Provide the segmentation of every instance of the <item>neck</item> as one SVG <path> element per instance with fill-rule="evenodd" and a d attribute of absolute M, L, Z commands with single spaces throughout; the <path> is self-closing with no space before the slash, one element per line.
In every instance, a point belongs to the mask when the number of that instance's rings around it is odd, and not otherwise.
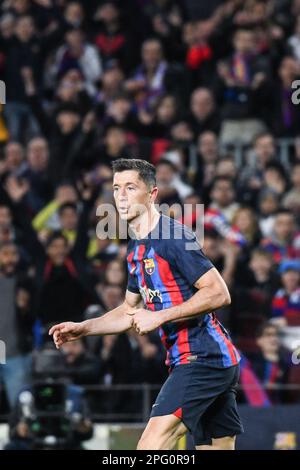
<path fill-rule="evenodd" d="M 269 360 L 271 362 L 277 362 L 279 358 L 278 356 L 278 352 L 274 351 L 267 351 L 263 353 L 265 354 L 264 355 L 265 359 Z"/>
<path fill-rule="evenodd" d="M 137 239 L 141 239 L 144 238 L 154 229 L 158 222 L 160 217 L 160 213 L 156 209 L 154 205 L 151 205 L 148 209 L 129 223 L 129 226 L 132 231 Z"/>

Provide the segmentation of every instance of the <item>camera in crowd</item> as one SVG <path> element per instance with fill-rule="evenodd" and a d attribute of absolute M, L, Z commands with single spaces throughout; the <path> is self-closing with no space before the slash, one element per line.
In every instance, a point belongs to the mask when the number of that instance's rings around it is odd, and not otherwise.
<path fill-rule="evenodd" d="M 33 373 L 34 379 L 31 385 L 20 392 L 12 420 L 10 448 L 15 445 L 19 448 L 20 443 L 31 449 L 80 449 L 82 441 L 90 438 L 93 433 L 93 427 L 88 415 L 87 406 L 82 387 L 72 384 L 68 378 L 64 356 L 50 345 L 45 345 L 43 349 L 35 352 L 33 356 Z"/>

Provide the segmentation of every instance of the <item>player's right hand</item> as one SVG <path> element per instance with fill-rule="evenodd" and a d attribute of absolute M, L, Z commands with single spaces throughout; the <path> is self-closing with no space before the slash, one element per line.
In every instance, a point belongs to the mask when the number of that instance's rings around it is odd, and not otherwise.
<path fill-rule="evenodd" d="M 84 328 L 83 323 L 65 322 L 52 326 L 49 331 L 49 335 L 53 335 L 53 340 L 57 349 L 59 349 L 61 345 L 67 342 L 74 341 L 80 338 L 84 335 Z"/>

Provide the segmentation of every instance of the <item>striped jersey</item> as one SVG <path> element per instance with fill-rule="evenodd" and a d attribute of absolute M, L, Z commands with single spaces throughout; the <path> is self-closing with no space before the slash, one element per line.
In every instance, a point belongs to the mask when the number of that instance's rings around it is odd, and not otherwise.
<path fill-rule="evenodd" d="M 158 224 L 146 238 L 140 239 L 131 239 L 128 244 L 127 256 L 128 270 L 128 283 L 127 288 L 130 292 L 141 293 L 145 306 L 149 311 L 149 315 L 158 315 L 161 310 L 180 304 L 192 297 L 197 290 L 194 286 L 195 282 L 208 271 L 213 268 L 213 264 L 204 255 L 194 233 L 185 226 L 161 214 Z M 212 367 L 224 368 L 236 365 L 240 360 L 239 354 L 232 343 L 226 330 L 218 320 L 214 312 L 210 312 L 185 321 L 164 323 L 159 330 L 162 342 L 167 352 L 166 363 L 171 368 L 178 365 L 196 361 Z"/>

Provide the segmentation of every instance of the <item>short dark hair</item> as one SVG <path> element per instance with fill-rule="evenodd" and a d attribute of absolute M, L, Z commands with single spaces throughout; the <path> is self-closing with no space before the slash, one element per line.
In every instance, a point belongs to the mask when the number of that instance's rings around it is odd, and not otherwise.
<path fill-rule="evenodd" d="M 66 245 L 68 245 L 68 241 L 67 239 L 62 232 L 63 231 L 58 230 L 51 233 L 46 242 L 46 249 L 48 249 L 53 242 L 59 239 L 63 240 L 64 241 Z"/>
<path fill-rule="evenodd" d="M 268 137 L 272 138 L 273 142 L 275 143 L 274 135 L 271 132 L 267 131 L 261 131 L 254 136 L 253 141 L 254 145 L 256 145 L 257 141 L 263 138 Z"/>
<path fill-rule="evenodd" d="M 212 189 L 214 189 L 216 184 L 221 181 L 224 181 L 229 183 L 230 185 L 231 183 L 232 188 L 235 189 L 234 181 L 231 177 L 224 175 L 220 175 L 215 177 L 212 183 Z"/>
<path fill-rule="evenodd" d="M 258 326 L 258 327 L 256 331 L 256 335 L 255 335 L 257 339 L 262 337 L 268 329 L 272 328 L 272 329 L 276 330 L 277 334 L 279 333 L 279 329 L 277 325 L 271 322 L 270 322 L 267 321 Z"/>
<path fill-rule="evenodd" d="M 144 181 L 147 186 L 152 187 L 156 186 L 156 171 L 155 167 L 146 160 L 138 159 L 130 159 L 120 158 L 113 162 L 112 161 L 113 174 L 124 171 L 129 170 L 133 170 L 137 171 L 140 178 Z"/>
<path fill-rule="evenodd" d="M 282 208 L 282 207 L 277 210 L 279 211 L 276 211 L 275 216 L 285 215 L 292 216 L 293 216 L 293 212 L 287 208 Z"/>
<path fill-rule="evenodd" d="M 70 209 L 75 211 L 76 213 L 77 211 L 77 205 L 74 203 L 70 202 L 66 202 L 60 206 L 58 210 L 58 214 L 61 216 L 63 212 L 67 209 Z"/>

